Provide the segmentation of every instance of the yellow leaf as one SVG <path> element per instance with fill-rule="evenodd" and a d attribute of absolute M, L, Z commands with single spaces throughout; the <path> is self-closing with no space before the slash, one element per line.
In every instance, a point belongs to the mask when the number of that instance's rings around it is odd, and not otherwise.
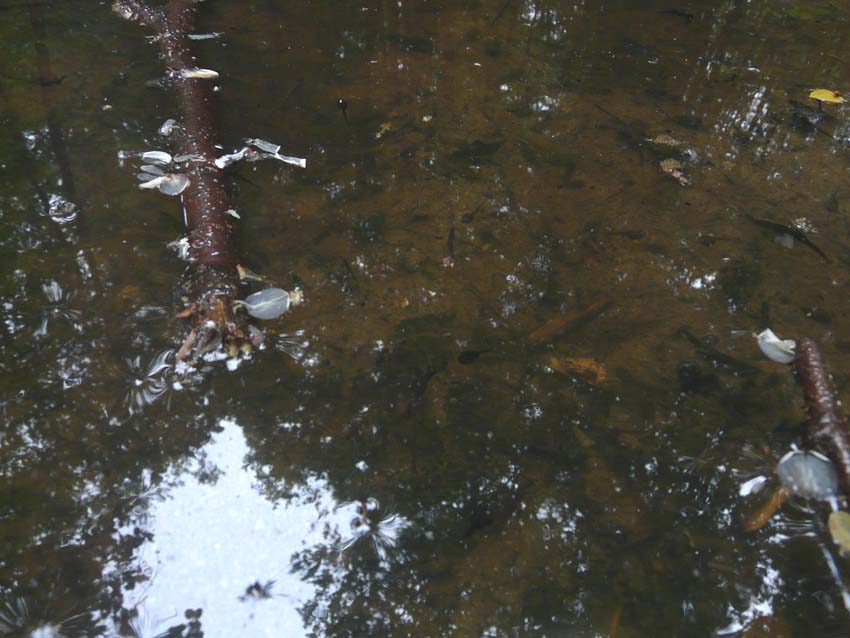
<path fill-rule="evenodd" d="M 843 103 L 845 100 L 841 94 L 835 91 L 826 89 L 815 89 L 809 94 L 809 98 L 822 102 L 835 103 Z"/>
<path fill-rule="evenodd" d="M 828 522 L 829 530 L 834 541 L 844 550 L 850 550 L 850 513 L 843 511 L 834 511 L 829 515 Z"/>

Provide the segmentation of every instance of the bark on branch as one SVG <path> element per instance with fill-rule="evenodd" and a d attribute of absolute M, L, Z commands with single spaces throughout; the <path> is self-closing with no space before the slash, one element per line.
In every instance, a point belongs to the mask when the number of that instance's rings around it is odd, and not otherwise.
<path fill-rule="evenodd" d="M 180 121 L 184 134 L 177 150 L 180 155 L 194 155 L 202 159 L 189 162 L 184 172 L 191 182 L 182 195 L 189 245 L 189 256 L 193 266 L 186 285 L 187 307 L 179 316 L 188 317 L 192 328 L 178 355 L 178 359 L 191 358 L 220 343 L 231 349 L 248 342 L 256 346 L 261 337 L 259 331 L 250 326 L 245 317 L 234 313 L 232 301 L 237 297 L 239 282 L 236 268 L 238 257 L 235 242 L 235 219 L 227 213 L 231 206 L 222 170 L 215 166 L 214 129 L 211 111 L 213 93 L 211 80 L 186 77 L 188 72 L 198 66 L 189 46 L 188 35 L 193 31 L 197 0 L 170 0 L 164 8 L 151 7 L 138 0 L 116 0 L 112 10 L 123 18 L 139 22 L 153 30 L 157 36 L 161 58 L 165 65 L 168 78 L 176 93 Z"/>
<path fill-rule="evenodd" d="M 796 377 L 803 391 L 806 407 L 809 417 L 805 432 L 805 438 L 808 446 L 822 453 L 832 460 L 836 465 L 843 493 L 850 498 L 850 431 L 830 378 L 824 364 L 822 355 L 817 345 L 812 339 L 804 338 L 797 343 L 797 353 L 794 363 Z"/>

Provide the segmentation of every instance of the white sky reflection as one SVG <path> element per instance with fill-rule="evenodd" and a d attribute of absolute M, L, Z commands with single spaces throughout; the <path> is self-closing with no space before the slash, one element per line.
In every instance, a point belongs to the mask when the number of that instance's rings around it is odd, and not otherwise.
<path fill-rule="evenodd" d="M 136 560 L 150 576 L 150 580 L 134 590 L 124 590 L 124 608 L 138 608 L 152 635 L 185 621 L 184 610 L 203 608 L 202 627 L 206 638 L 306 636 L 298 607 L 314 596 L 314 587 L 290 572 L 290 556 L 306 547 L 323 543 L 325 524 L 343 529 L 351 519 L 354 506 L 337 507 L 324 481 L 316 480 L 296 489 L 294 499 L 272 503 L 258 491 L 252 471 L 243 466 L 249 450 L 241 428 L 233 421 L 222 421 L 222 428 L 201 451 L 221 473 L 214 483 L 201 483 L 186 469 L 178 478 L 180 484 L 170 490 L 162 500 L 152 501 L 145 520 L 118 530 L 118 535 L 132 534 L 133 525 L 142 525 L 154 538 L 137 548 Z M 273 579 L 272 598 L 240 598 L 255 581 L 264 584 Z"/>

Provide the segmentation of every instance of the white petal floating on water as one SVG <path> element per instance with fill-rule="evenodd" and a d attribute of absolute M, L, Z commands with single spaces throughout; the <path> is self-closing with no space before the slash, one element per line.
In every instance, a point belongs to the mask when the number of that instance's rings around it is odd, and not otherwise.
<path fill-rule="evenodd" d="M 258 319 L 265 320 L 269 320 L 274 319 L 280 316 L 288 310 L 291 302 L 289 293 L 283 289 L 277 288 L 269 288 L 247 296 L 242 303 L 250 315 Z"/>
<path fill-rule="evenodd" d="M 787 364 L 792 362 L 796 355 L 796 343 L 792 340 L 782 340 L 768 328 L 757 335 L 754 335 L 762 352 L 773 361 L 780 363 Z"/>
<path fill-rule="evenodd" d="M 170 174 L 165 176 L 166 179 L 158 186 L 160 192 L 170 196 L 175 196 L 180 194 L 189 186 L 190 182 L 189 178 L 183 174 Z"/>
<path fill-rule="evenodd" d="M 202 155 L 198 154 L 185 154 L 178 156 L 174 157 L 174 162 L 179 163 L 191 161 L 196 162 L 201 162 L 206 160 Z"/>
<path fill-rule="evenodd" d="M 139 185 L 139 188 L 146 189 L 156 189 L 165 194 L 171 196 L 175 196 L 181 194 L 191 182 L 184 174 L 166 174 L 161 176 L 155 177 Z"/>
<path fill-rule="evenodd" d="M 155 176 L 160 176 L 165 174 L 163 170 L 157 166 L 151 165 L 144 165 L 140 167 L 140 171 L 151 174 Z"/>
<path fill-rule="evenodd" d="M 817 452 L 795 450 L 787 454 L 780 460 L 776 470 L 780 480 L 785 488 L 791 493 L 804 498 L 810 498 L 820 500 L 829 500 L 839 495 L 838 477 L 833 462 Z"/>
<path fill-rule="evenodd" d="M 166 152 L 160 151 L 150 151 L 146 152 L 142 152 L 140 156 L 142 160 L 159 164 L 167 165 L 172 162 L 172 156 Z"/>
<path fill-rule="evenodd" d="M 185 79 L 215 79 L 219 77 L 219 73 L 211 69 L 195 68 L 185 69 L 181 72 L 181 76 Z"/>
<path fill-rule="evenodd" d="M 237 152 L 230 154 L 224 155 L 216 159 L 214 163 L 220 169 L 222 169 L 245 158 L 252 150 L 247 147 L 245 147 Z"/>
<path fill-rule="evenodd" d="M 176 119 L 168 119 L 160 126 L 159 131 L 160 135 L 165 136 L 170 135 L 173 130 L 174 126 L 176 123 Z"/>
<path fill-rule="evenodd" d="M 302 168 L 306 168 L 306 159 L 302 158 L 295 157 L 277 154 L 276 153 L 268 155 L 268 156 L 283 162 L 301 167 Z"/>
<path fill-rule="evenodd" d="M 254 147 L 266 153 L 273 154 L 277 154 L 280 150 L 281 146 L 258 138 L 245 139 L 246 144 Z"/>
<path fill-rule="evenodd" d="M 192 34 L 187 35 L 188 39 L 197 41 L 213 39 L 220 37 L 223 34 L 220 32 L 210 32 L 212 33 Z"/>
<path fill-rule="evenodd" d="M 154 177 L 147 181 L 140 184 L 138 188 L 145 189 L 155 189 L 159 187 L 166 179 L 168 175 L 161 175 L 163 176 Z"/>
<path fill-rule="evenodd" d="M 741 484 L 739 488 L 739 496 L 748 496 L 761 490 L 764 485 L 767 481 L 767 477 L 759 475 Z"/>

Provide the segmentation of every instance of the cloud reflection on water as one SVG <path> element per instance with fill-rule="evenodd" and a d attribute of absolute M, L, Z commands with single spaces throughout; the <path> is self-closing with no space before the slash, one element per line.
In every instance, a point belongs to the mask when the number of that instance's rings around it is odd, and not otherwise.
<path fill-rule="evenodd" d="M 137 527 L 149 538 L 135 551 L 135 563 L 150 580 L 123 592 L 125 610 L 137 609 L 140 615 L 147 617 L 151 632 L 160 632 L 184 621 L 184 609 L 203 609 L 201 620 L 206 638 L 242 636 L 302 636 L 306 634 L 298 608 L 313 597 L 315 588 L 290 571 L 290 558 L 294 553 L 327 543 L 329 529 L 345 529 L 352 517 L 351 507 L 338 508 L 323 478 L 293 488 L 291 500 L 274 503 L 262 495 L 244 461 L 249 449 L 240 425 L 224 419 L 220 430 L 203 449 L 206 463 L 218 469 L 212 482 L 195 477 L 193 468 L 184 469 L 177 478 L 179 485 L 137 518 L 125 522 L 118 532 L 118 536 L 138 535 Z M 258 583 L 270 583 L 269 597 L 245 595 Z"/>

